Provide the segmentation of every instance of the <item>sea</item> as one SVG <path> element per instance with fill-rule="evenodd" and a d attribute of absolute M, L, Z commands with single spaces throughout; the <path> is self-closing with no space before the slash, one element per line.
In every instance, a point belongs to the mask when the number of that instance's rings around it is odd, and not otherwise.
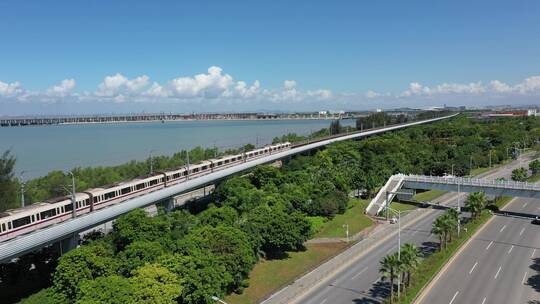
<path fill-rule="evenodd" d="M 121 164 L 133 160 L 145 160 L 151 155 L 170 155 L 181 150 L 187 150 L 199 146 L 206 147 L 216 147 L 221 150 L 236 148 L 249 143 L 259 146 L 271 143 L 274 137 L 289 133 L 305 135 L 329 127 L 331 120 L 197 120 L 191 121 L 142 122 L 117 123 L 8 127 L 0 128 L 0 154 L 9 149 L 16 158 L 16 174 L 25 179 L 43 176 L 54 170 L 67 170 L 77 167 L 109 166 Z M 354 120 L 343 120 L 342 125 L 354 125 Z"/>

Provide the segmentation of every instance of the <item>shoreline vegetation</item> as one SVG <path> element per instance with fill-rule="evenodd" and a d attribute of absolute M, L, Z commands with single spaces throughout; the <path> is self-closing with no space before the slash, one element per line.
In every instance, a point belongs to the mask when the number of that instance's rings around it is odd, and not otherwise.
<path fill-rule="evenodd" d="M 27 299 L 22 303 L 87 303 L 101 299 L 118 303 L 134 303 L 151 302 L 196 304 L 201 303 L 213 303 L 210 297 L 231 294 L 255 294 L 246 303 L 252 303 L 268 294 L 272 288 L 258 285 L 266 282 L 256 273 L 276 273 L 275 281 L 286 282 L 291 276 L 273 272 L 295 256 L 311 252 L 305 241 L 319 232 L 309 217 L 324 217 L 328 224 L 334 219 L 346 218 L 349 204 L 348 194 L 354 189 L 363 189 L 368 197 L 391 175 L 398 172 L 416 174 L 432 173 L 440 176 L 450 171 L 452 163 L 457 176 L 469 174 L 469 158 L 473 157 L 475 168 L 489 164 L 488 151 L 492 151 L 492 162 L 496 164 L 506 159 L 506 148 L 513 146 L 512 138 L 528 136 L 530 145 L 540 138 L 540 121 L 532 119 L 506 119 L 493 122 L 472 121 L 463 116 L 449 120 L 376 136 L 364 140 L 337 143 L 306 155 L 300 155 L 285 163 L 283 167 L 259 166 L 248 175 L 232 177 L 219 184 L 208 206 L 195 211 L 182 209 L 167 213 L 160 211 L 156 217 L 149 217 L 141 210 L 136 210 L 116 220 L 112 233 L 104 236 L 97 233 L 85 239 L 82 246 L 69 252 L 58 259 L 38 252 L 15 263 L 3 264 L 1 293 L 14 302 L 24 292 L 13 292 L 28 282 L 28 276 L 44 283 L 33 290 L 45 289 Z M 261 261 L 276 261 L 276 269 L 269 271 L 255 272 Z M 28 268 L 28 261 L 41 268 L 48 264 L 49 272 L 22 271 Z M 374 118 L 390 119 L 383 113 L 377 113 Z M 339 130 L 339 124 L 334 123 L 333 128 Z M 311 253 L 317 257 L 327 255 Z M 205 286 L 204 291 L 196 286 Z"/>

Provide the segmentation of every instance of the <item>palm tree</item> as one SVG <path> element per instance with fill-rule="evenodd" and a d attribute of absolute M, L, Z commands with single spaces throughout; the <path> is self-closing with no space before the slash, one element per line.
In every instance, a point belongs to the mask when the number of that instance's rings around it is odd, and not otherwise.
<path fill-rule="evenodd" d="M 472 218 L 476 219 L 480 214 L 481 211 L 484 207 L 487 200 L 486 197 L 485 193 L 481 192 L 474 192 L 476 193 L 471 193 L 468 197 L 466 203 L 465 201 L 465 206 L 469 209 L 472 215 Z"/>
<path fill-rule="evenodd" d="M 453 231 L 456 230 L 457 226 L 457 215 L 456 217 L 457 212 L 453 209 L 449 209 L 440 217 L 443 217 L 444 227 L 446 231 L 446 235 L 448 240 L 448 242 L 452 242 Z M 454 210 L 456 213 L 451 212 L 450 210 Z"/>
<path fill-rule="evenodd" d="M 380 262 L 380 267 L 379 272 L 382 274 L 383 278 L 388 278 L 390 281 L 390 303 L 393 303 L 394 295 L 394 281 L 398 276 L 400 272 L 402 263 L 396 254 L 392 254 L 384 257 Z"/>
<path fill-rule="evenodd" d="M 415 244 L 407 243 L 401 246 L 401 261 L 403 264 L 406 274 L 406 280 L 403 280 L 406 286 L 410 286 L 410 282 L 411 274 L 412 270 L 416 269 L 420 262 L 421 251 Z"/>
<path fill-rule="evenodd" d="M 446 224 L 444 223 L 444 219 L 441 215 L 433 222 L 431 232 L 439 237 L 440 244 L 439 245 L 439 250 L 442 251 L 446 246 L 445 247 L 446 239 Z"/>

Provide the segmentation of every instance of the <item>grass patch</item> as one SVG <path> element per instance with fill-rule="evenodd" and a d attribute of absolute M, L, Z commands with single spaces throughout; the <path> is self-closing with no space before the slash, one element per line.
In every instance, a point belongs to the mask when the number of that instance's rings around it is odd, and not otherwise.
<path fill-rule="evenodd" d="M 422 202 L 431 201 L 444 194 L 448 192 L 447 191 L 441 190 L 430 190 L 420 193 L 416 194 L 414 197 L 414 199 L 420 202 Z"/>
<path fill-rule="evenodd" d="M 540 180 L 540 174 L 535 174 L 537 175 L 534 175 L 528 178 L 527 181 L 533 183 L 539 182 Z"/>
<path fill-rule="evenodd" d="M 395 210 L 402 211 L 412 210 L 417 208 L 418 207 L 414 204 L 398 202 L 392 202 L 390 207 Z"/>
<path fill-rule="evenodd" d="M 364 214 L 365 209 L 369 203 L 367 200 L 351 199 L 349 207 L 344 214 L 337 215 L 331 220 L 323 224 L 321 228 L 314 236 L 314 238 L 345 238 L 345 228 L 343 228 L 344 223 L 349 225 L 349 235 L 351 236 L 372 225 L 373 225 L 373 221 L 369 217 Z"/>
<path fill-rule="evenodd" d="M 485 167 L 478 167 L 480 168 L 475 168 L 471 170 L 470 175 L 471 176 L 475 176 L 487 172 L 493 168 Z"/>
<path fill-rule="evenodd" d="M 288 284 L 301 275 L 313 269 L 331 257 L 335 256 L 347 246 L 345 243 L 332 243 L 328 244 L 306 244 L 306 251 L 300 252 L 289 252 L 287 258 L 276 260 L 264 260 L 259 262 L 250 273 L 250 286 L 246 288 L 241 295 L 233 294 L 226 297 L 225 301 L 229 303 L 240 304 L 253 304 L 258 303 L 282 287 Z"/>

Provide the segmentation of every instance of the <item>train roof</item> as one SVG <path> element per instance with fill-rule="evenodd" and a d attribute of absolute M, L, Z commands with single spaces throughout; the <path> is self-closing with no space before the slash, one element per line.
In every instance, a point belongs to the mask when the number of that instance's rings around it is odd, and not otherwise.
<path fill-rule="evenodd" d="M 32 211 L 39 208 L 46 206 L 50 206 L 50 203 L 40 202 L 39 202 L 21 208 L 13 209 L 9 209 L 5 211 L 0 213 L 0 218 L 1 218 L 18 214 L 27 212 L 28 211 Z"/>

